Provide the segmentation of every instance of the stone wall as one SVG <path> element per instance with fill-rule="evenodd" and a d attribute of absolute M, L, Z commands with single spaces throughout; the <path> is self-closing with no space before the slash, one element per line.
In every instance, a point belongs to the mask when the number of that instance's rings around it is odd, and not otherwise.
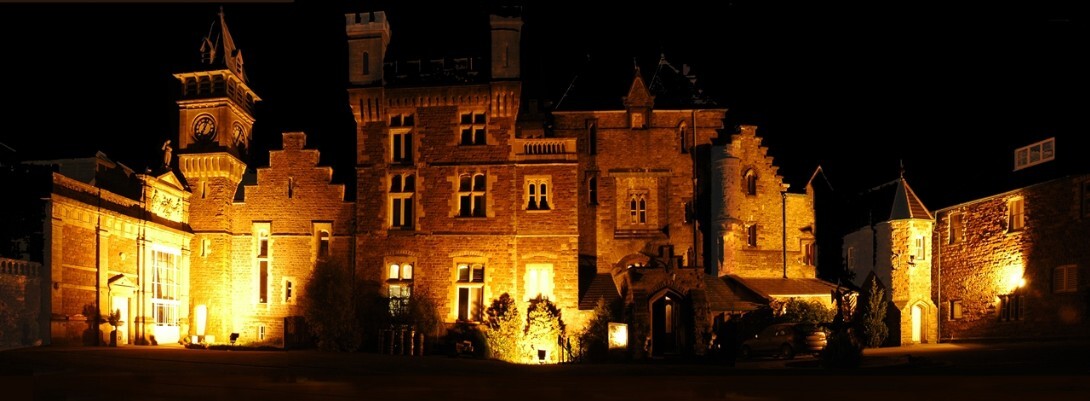
<path fill-rule="evenodd" d="M 940 300 L 942 339 L 1003 338 L 1036 338 L 1080 336 L 1090 331 L 1090 300 L 1086 288 L 1087 267 L 1090 263 L 1090 249 L 1084 241 L 1090 237 L 1090 220 L 1081 212 L 1080 203 L 1084 201 L 1081 189 L 1090 176 L 1084 175 L 1059 179 L 949 207 L 936 212 L 937 224 L 933 241 L 939 264 L 933 277 L 935 297 Z M 1054 281 L 1057 267 L 1073 265 L 1078 277 L 1075 291 L 1059 290 Z M 1012 230 L 1008 222 L 1010 201 L 1023 199 L 1025 224 L 1022 230 Z M 1003 315 L 1004 299 L 1011 295 L 1021 295 L 1021 315 Z M 953 215 L 960 215 L 963 222 L 962 234 L 950 239 L 950 226 Z M 961 317 L 952 317 L 951 310 L 954 304 L 960 304 Z"/>
<path fill-rule="evenodd" d="M 16 346 L 27 346 L 42 342 L 41 323 L 46 317 L 42 316 L 41 301 L 41 275 L 42 269 L 39 263 L 0 257 L 0 349 Z"/>

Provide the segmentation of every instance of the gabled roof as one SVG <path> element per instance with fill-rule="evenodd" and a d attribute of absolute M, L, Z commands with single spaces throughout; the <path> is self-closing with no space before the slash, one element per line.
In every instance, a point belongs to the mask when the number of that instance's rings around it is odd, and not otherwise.
<path fill-rule="evenodd" d="M 607 273 L 595 275 L 587 289 L 579 301 L 579 310 L 593 310 L 596 306 L 598 299 L 603 299 L 608 306 L 615 300 L 620 298 L 618 291 L 611 275 Z"/>
<path fill-rule="evenodd" d="M 624 99 L 624 103 L 626 107 L 654 107 L 654 98 L 649 91 L 642 77 L 638 65 L 635 69 L 634 78 L 627 95 Z"/>

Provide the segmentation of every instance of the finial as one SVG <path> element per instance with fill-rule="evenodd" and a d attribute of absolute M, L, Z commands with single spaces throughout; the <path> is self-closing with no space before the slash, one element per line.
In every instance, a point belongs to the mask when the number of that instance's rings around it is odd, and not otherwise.
<path fill-rule="evenodd" d="M 905 170 L 904 166 L 903 159 L 899 159 L 900 169 L 899 174 L 901 179 L 904 179 L 904 174 Z"/>

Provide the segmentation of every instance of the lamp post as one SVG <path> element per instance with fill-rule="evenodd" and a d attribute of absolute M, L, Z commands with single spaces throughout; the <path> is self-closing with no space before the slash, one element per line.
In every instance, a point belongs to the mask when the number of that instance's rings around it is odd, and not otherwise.
<path fill-rule="evenodd" d="M 782 210 L 782 244 L 783 266 L 783 278 L 787 279 L 787 253 L 786 246 L 787 242 L 786 235 L 786 200 L 787 190 L 789 186 L 788 184 L 781 184 L 782 186 L 781 190 Z"/>

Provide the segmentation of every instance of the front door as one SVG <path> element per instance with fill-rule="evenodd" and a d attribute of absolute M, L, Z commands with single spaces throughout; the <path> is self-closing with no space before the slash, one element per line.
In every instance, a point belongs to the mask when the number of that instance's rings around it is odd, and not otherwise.
<path fill-rule="evenodd" d="M 912 306 L 911 319 L 912 317 L 912 341 L 915 343 L 920 343 L 922 339 L 922 321 L 923 309 L 920 305 Z"/>
<path fill-rule="evenodd" d="M 121 324 L 116 328 L 117 332 L 117 344 L 119 345 L 128 344 L 128 322 L 131 321 L 129 316 L 128 299 L 127 297 L 113 297 L 113 309 L 120 311 Z"/>
<path fill-rule="evenodd" d="M 652 305 L 652 352 L 655 355 L 670 354 L 677 352 L 677 317 L 680 304 L 676 298 L 668 294 L 657 300 Z"/>

